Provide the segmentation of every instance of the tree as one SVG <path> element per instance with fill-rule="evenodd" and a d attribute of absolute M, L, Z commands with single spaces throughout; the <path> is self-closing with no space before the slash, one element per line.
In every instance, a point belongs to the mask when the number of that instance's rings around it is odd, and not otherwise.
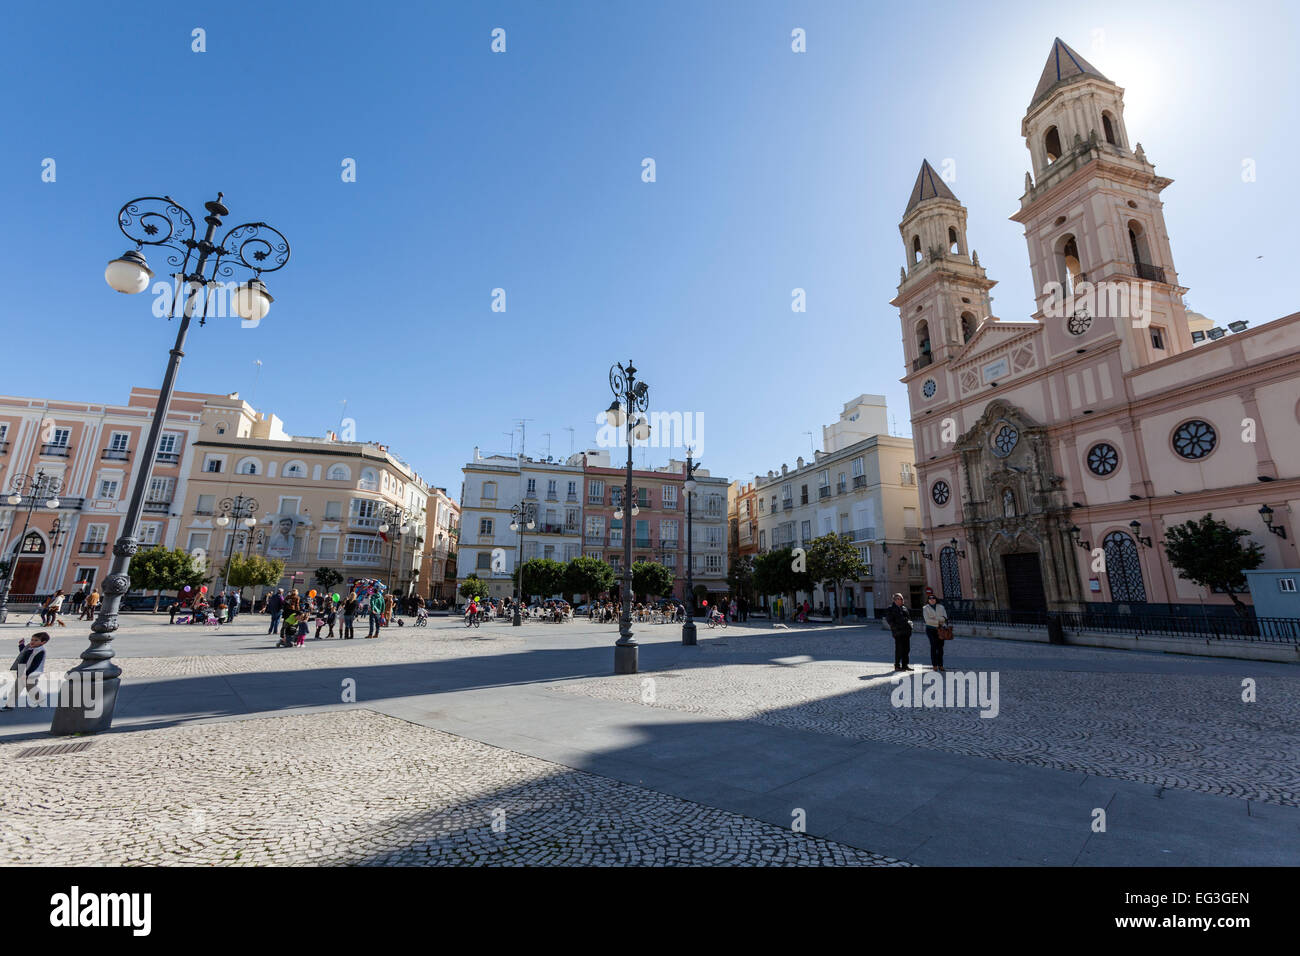
<path fill-rule="evenodd" d="M 811 591 L 813 586 L 811 576 L 805 571 L 796 571 L 794 554 L 792 548 L 786 547 L 761 554 L 755 559 L 754 586 L 757 592 L 764 595 L 782 595 L 788 598 L 792 606 L 795 592 L 799 590 Z"/>
<path fill-rule="evenodd" d="M 128 571 L 132 588 L 141 590 L 178 591 L 187 586 L 198 588 L 206 580 L 204 567 L 183 549 L 166 549 L 160 545 L 140 552 L 132 557 Z M 157 613 L 160 593 L 155 595 L 154 613 Z"/>
<path fill-rule="evenodd" d="M 639 600 L 644 601 L 647 596 L 661 597 L 671 594 L 674 578 L 672 571 L 663 565 L 655 562 L 635 562 L 632 567 L 633 589 Z"/>
<path fill-rule="evenodd" d="M 524 562 L 512 575 L 512 579 L 519 588 L 521 599 L 526 602 L 530 594 L 537 594 L 547 596 L 557 593 L 562 590 L 564 585 L 565 567 L 563 563 L 544 558 L 535 558 Z M 519 573 L 521 569 L 523 573 L 523 586 L 519 582 Z"/>
<path fill-rule="evenodd" d="M 327 594 L 332 593 L 337 586 L 343 582 L 344 576 L 338 570 L 328 567 L 319 567 L 314 574 L 314 580 L 319 590 Z"/>
<path fill-rule="evenodd" d="M 597 595 L 612 589 L 615 582 L 615 575 L 609 565 L 600 559 L 588 556 L 580 556 L 569 561 L 565 567 L 564 588 L 571 593 L 584 595 L 589 603 Z"/>
<path fill-rule="evenodd" d="M 225 581 L 239 589 L 241 595 L 245 587 L 270 587 L 280 581 L 284 573 L 285 561 L 278 559 L 268 559 L 259 555 L 244 556 L 237 553 L 232 555 Z"/>
<path fill-rule="evenodd" d="M 486 598 L 490 592 L 489 585 L 472 572 L 458 588 L 458 594 L 464 598 L 482 600 Z"/>
<path fill-rule="evenodd" d="M 849 539 L 832 533 L 813 539 L 808 548 L 806 556 L 807 560 L 808 574 L 814 582 L 820 582 L 835 594 L 835 611 L 837 624 L 842 622 L 842 609 L 839 597 L 839 587 L 842 581 L 857 581 L 867 573 L 867 566 Z"/>
<path fill-rule="evenodd" d="M 1249 530 L 1231 527 L 1225 522 L 1213 519 L 1212 513 L 1207 513 L 1200 519 L 1169 527 L 1166 531 L 1164 541 L 1169 562 L 1183 578 L 1202 587 L 1222 589 L 1227 593 L 1240 614 L 1246 614 L 1247 608 L 1234 593 L 1246 587 L 1244 571 L 1256 569 L 1264 559 L 1264 550 L 1257 542 L 1243 545 L 1239 539 L 1250 536 Z"/>
<path fill-rule="evenodd" d="M 732 561 L 729 569 L 727 578 L 729 586 L 734 593 L 752 601 L 754 597 L 754 558 L 749 555 L 735 557 Z"/>

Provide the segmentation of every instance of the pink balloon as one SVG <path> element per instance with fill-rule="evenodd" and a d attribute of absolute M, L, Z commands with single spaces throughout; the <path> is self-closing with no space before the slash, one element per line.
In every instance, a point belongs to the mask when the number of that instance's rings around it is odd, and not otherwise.
<path fill-rule="evenodd" d="M 187 593 L 191 591 L 191 586 L 184 586 L 183 590 Z"/>

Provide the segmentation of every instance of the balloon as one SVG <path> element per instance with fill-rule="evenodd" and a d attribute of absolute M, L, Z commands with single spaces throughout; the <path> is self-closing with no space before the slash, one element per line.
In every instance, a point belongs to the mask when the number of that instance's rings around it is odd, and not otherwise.
<path fill-rule="evenodd" d="M 703 607 L 707 607 L 709 602 L 706 600 L 705 599 L 702 603 Z"/>
<path fill-rule="evenodd" d="M 314 588 L 308 592 L 308 598 L 314 598 L 317 596 L 317 592 Z"/>
<path fill-rule="evenodd" d="M 191 586 L 186 585 L 188 586 L 184 586 L 183 590 L 187 593 L 191 591 Z"/>
<path fill-rule="evenodd" d="M 206 593 L 208 589 L 207 586 L 201 586 L 200 588 L 200 592 L 202 593 Z"/>
<path fill-rule="evenodd" d="M 337 592 L 332 595 L 333 600 L 336 602 L 340 601 L 340 596 Z"/>

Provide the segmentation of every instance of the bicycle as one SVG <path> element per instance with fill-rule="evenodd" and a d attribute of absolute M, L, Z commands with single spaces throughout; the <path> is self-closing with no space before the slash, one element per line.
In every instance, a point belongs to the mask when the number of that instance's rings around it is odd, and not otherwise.
<path fill-rule="evenodd" d="M 720 626 L 725 629 L 728 625 L 726 619 L 720 615 L 710 615 L 707 623 L 709 628 L 712 628 Z"/>
<path fill-rule="evenodd" d="M 479 616 L 474 614 L 465 614 L 465 627 L 479 627 L 480 623 Z"/>

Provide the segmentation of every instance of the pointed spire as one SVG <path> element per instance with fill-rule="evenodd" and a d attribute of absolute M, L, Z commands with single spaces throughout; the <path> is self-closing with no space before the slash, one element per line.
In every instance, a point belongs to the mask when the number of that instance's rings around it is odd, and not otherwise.
<path fill-rule="evenodd" d="M 945 199 L 958 202 L 957 198 L 927 160 L 923 161 L 905 211 L 905 216 L 909 213 L 920 203 L 930 199 Z"/>
<path fill-rule="evenodd" d="M 1112 82 L 1059 38 L 1054 39 L 1052 47 L 1030 104 L 1030 110 L 1059 84 L 1070 82 L 1084 76 L 1093 76 L 1105 81 Z"/>

